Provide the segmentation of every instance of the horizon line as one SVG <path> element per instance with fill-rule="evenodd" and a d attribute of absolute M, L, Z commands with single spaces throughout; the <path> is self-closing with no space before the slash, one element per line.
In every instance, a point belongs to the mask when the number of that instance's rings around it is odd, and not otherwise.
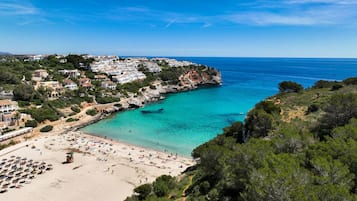
<path fill-rule="evenodd" d="M 265 58 L 286 59 L 357 59 L 357 57 L 330 57 L 322 56 L 314 57 L 294 56 L 194 56 L 190 55 L 186 56 L 180 55 L 181 56 L 165 55 L 129 55 L 109 54 L 101 54 L 81 53 L 68 53 L 64 54 L 54 53 L 27 53 L 21 54 L 23 53 L 18 53 L 12 54 L 14 53 L 0 51 L 1 53 L 5 53 L 10 55 L 0 55 L 1 56 L 15 56 L 36 55 L 68 55 L 72 54 L 85 55 L 102 56 L 107 55 L 112 55 L 122 57 L 154 57 L 175 58 Z"/>

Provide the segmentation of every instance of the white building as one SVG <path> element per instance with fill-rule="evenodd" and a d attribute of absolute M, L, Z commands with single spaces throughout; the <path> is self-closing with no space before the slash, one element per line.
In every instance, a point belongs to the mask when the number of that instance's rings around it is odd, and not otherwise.
<path fill-rule="evenodd" d="M 6 100 L 0 100 L 0 113 L 8 113 L 14 111 L 16 111 L 18 108 L 17 104 L 15 103 L 17 102 L 14 102 L 8 99 L 4 99 Z"/>
<path fill-rule="evenodd" d="M 138 80 L 142 80 L 146 78 L 146 75 L 141 72 L 137 72 L 135 73 L 130 73 L 130 74 L 128 73 L 120 75 L 114 76 L 112 78 L 114 82 L 119 82 L 117 83 L 123 84 L 131 82 Z"/>
<path fill-rule="evenodd" d="M 117 84 L 111 81 L 103 81 L 101 84 L 101 86 L 105 89 L 115 90 L 117 86 Z"/>
<path fill-rule="evenodd" d="M 29 55 L 27 59 L 24 59 L 24 61 L 40 61 L 44 59 L 45 57 L 45 55 Z"/>
<path fill-rule="evenodd" d="M 32 80 L 37 81 L 41 81 L 47 78 L 49 74 L 48 74 L 47 70 L 43 69 L 37 69 L 39 70 L 35 70 L 32 75 Z"/>
<path fill-rule="evenodd" d="M 69 79 L 65 79 L 64 81 L 63 79 L 63 83 L 64 87 L 70 90 L 78 90 L 78 85 L 73 81 Z"/>
<path fill-rule="evenodd" d="M 143 61 L 143 66 L 149 70 L 147 71 L 154 73 L 161 72 L 161 68 L 160 67 L 157 63 L 150 61 L 145 61 L 144 63 Z"/>
<path fill-rule="evenodd" d="M 0 100 L 0 125 L 2 128 L 6 128 L 7 126 L 14 125 L 15 122 L 17 118 L 17 114 L 16 112 L 18 108 L 17 103 L 12 101 L 8 99 L 4 99 L 6 100 Z"/>
<path fill-rule="evenodd" d="M 77 69 L 73 70 L 68 70 L 64 69 L 66 70 L 59 70 L 58 72 L 66 76 L 68 76 L 72 78 L 76 78 L 80 76 L 80 73 Z"/>
<path fill-rule="evenodd" d="M 170 67 L 181 67 L 193 65 L 197 66 L 197 64 L 187 61 L 178 61 L 174 59 L 164 58 L 152 58 L 151 61 L 153 61 L 163 65 L 166 65 Z"/>
<path fill-rule="evenodd" d="M 90 65 L 90 69 L 94 72 L 107 74 L 108 76 L 112 76 L 112 81 L 116 82 L 123 84 L 137 80 L 144 79 L 147 77 L 143 73 L 138 71 L 138 66 L 144 61 L 148 62 L 147 61 L 147 59 L 135 58 L 124 59 L 120 59 L 116 56 L 101 56 L 97 57 L 93 57 L 96 61 Z"/>

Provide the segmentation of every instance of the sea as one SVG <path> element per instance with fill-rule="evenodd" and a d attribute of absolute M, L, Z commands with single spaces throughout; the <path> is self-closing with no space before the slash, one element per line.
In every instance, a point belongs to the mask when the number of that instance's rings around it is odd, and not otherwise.
<path fill-rule="evenodd" d="M 82 131 L 97 135 L 104 136 L 134 145 L 177 154 L 184 156 L 189 156 L 194 148 L 208 141 L 224 131 L 221 130 L 236 121 L 244 121 L 245 115 L 260 101 L 278 92 L 278 84 L 283 81 L 294 81 L 302 84 L 305 88 L 310 87 L 318 80 L 336 80 L 340 81 L 349 77 L 357 77 L 357 59 L 282 58 L 235 58 L 193 57 L 172 57 L 178 60 L 186 60 L 216 68 L 222 72 L 223 85 L 215 87 L 203 88 L 197 90 L 167 95 L 165 99 L 138 109 L 118 113 L 109 118 L 83 128 Z"/>

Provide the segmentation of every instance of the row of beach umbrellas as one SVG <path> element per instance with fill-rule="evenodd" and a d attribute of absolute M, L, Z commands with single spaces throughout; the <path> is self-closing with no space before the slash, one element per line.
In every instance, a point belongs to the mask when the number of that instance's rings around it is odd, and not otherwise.
<path fill-rule="evenodd" d="M 27 159 L 26 157 L 12 156 L 9 158 L 4 158 L 0 160 L 0 193 L 4 193 L 8 191 L 8 189 L 15 188 L 21 188 L 25 184 L 29 184 L 36 176 L 44 173 L 53 169 L 53 164 L 48 164 L 44 162 L 35 161 L 31 159 Z"/>

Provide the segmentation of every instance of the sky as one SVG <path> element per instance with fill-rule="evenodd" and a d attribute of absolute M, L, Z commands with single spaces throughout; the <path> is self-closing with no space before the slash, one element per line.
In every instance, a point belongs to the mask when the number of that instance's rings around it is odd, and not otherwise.
<path fill-rule="evenodd" d="M 332 57 L 357 58 L 357 0 L 204 0 L 101 0 L 0 0 L 0 50 L 17 54 L 53 54 L 84 53 L 100 55 L 112 54 L 124 56 L 205 56 L 248 57 Z"/>

